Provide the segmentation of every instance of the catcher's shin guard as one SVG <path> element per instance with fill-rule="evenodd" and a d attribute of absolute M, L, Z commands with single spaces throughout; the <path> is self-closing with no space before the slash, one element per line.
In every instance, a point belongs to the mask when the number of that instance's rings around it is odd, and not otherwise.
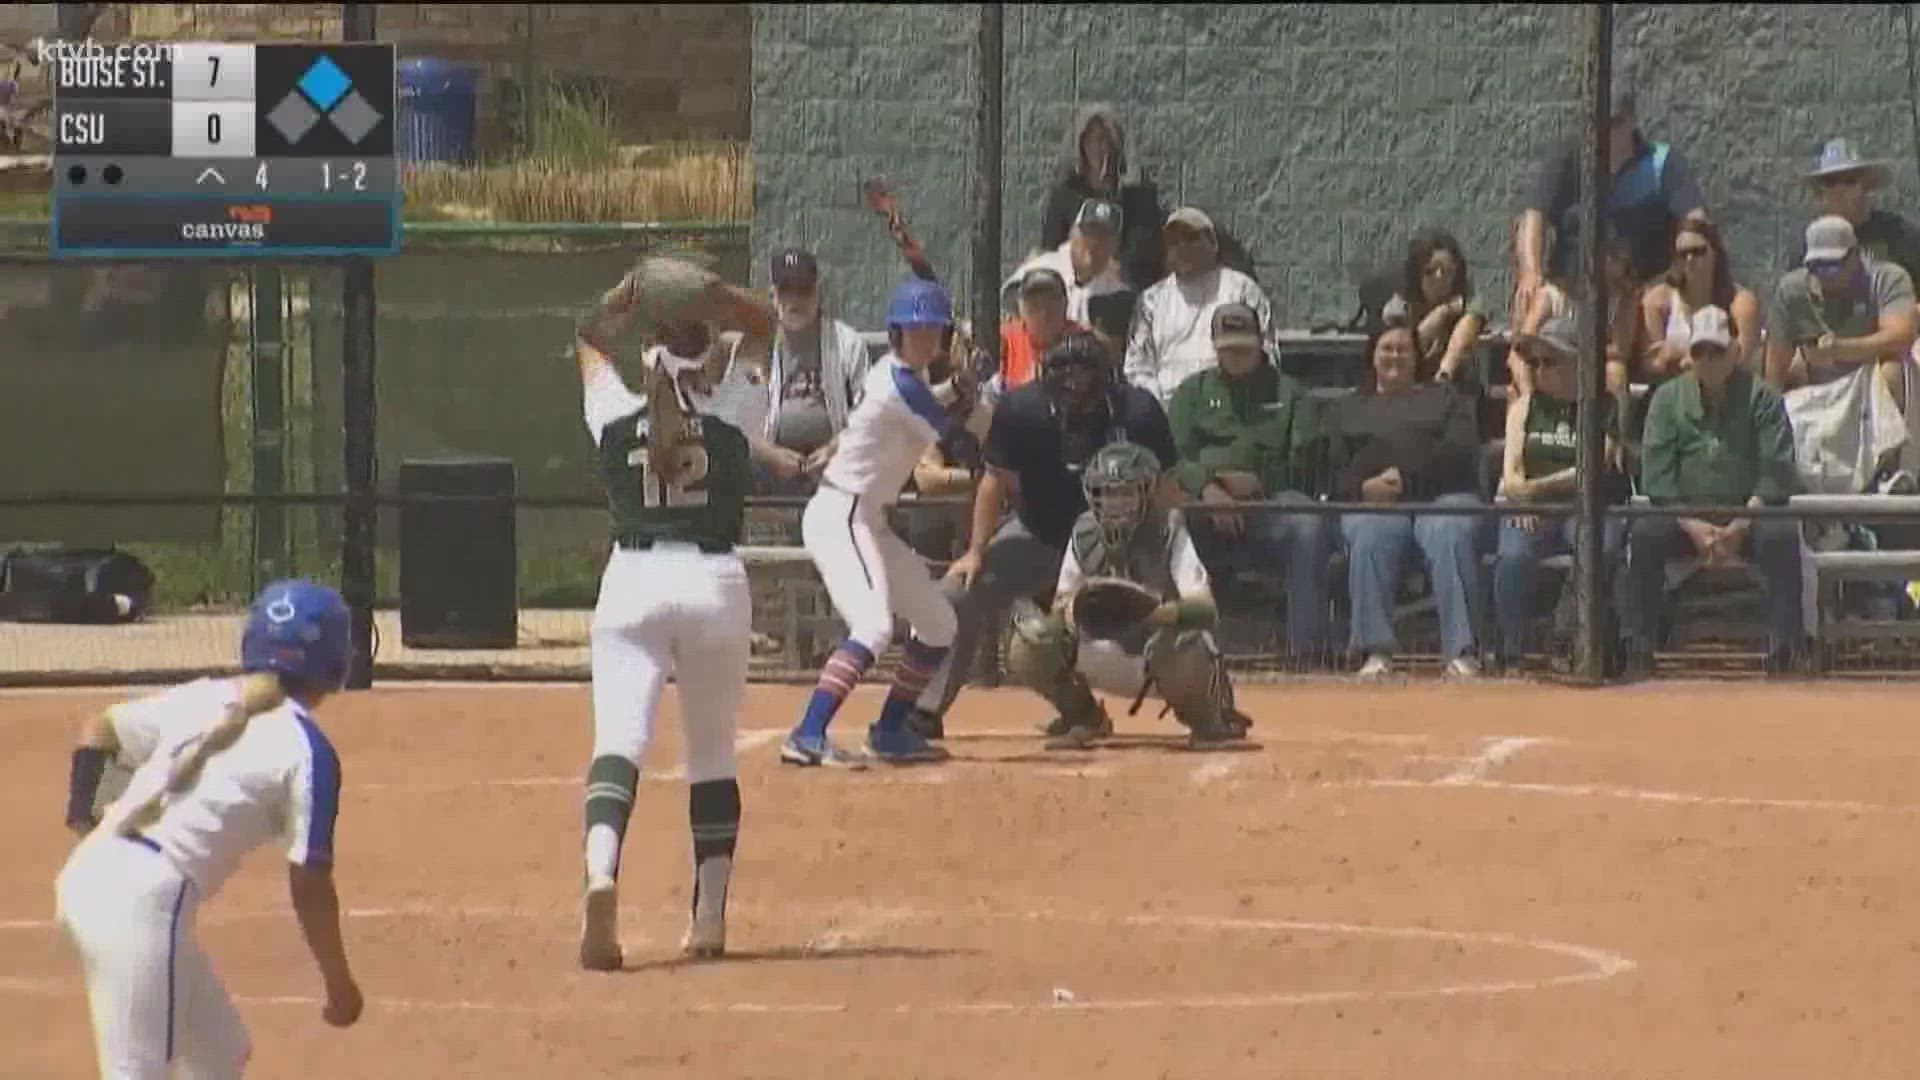
<path fill-rule="evenodd" d="M 1208 632 L 1163 630 L 1150 639 L 1145 655 L 1147 670 L 1160 696 L 1170 707 L 1181 724 L 1202 735 L 1226 731 L 1232 710 L 1232 691 L 1224 658 Z"/>
<path fill-rule="evenodd" d="M 1058 709 L 1067 725 L 1093 723 L 1100 715 L 1099 705 L 1085 681 L 1075 669 L 1076 639 L 1072 629 L 1062 620 L 1047 614 L 1029 599 L 1022 598 L 1015 604 L 1006 664 L 1008 679 L 1039 693 Z"/>

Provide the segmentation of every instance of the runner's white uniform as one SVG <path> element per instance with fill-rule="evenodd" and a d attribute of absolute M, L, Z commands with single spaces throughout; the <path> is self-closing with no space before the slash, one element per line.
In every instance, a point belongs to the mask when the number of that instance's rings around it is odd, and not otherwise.
<path fill-rule="evenodd" d="M 173 799 L 137 840 L 117 836 L 114 823 L 164 785 L 171 761 L 214 723 L 234 692 L 231 682 L 191 683 L 155 700 L 138 703 L 137 714 L 156 731 L 187 731 L 157 744 L 159 750 L 141 764 L 105 822 L 77 846 L 55 883 L 59 921 L 81 953 L 102 1076 L 116 1080 L 160 1080 L 171 1066 L 187 1078 L 240 1077 L 250 1048 L 246 1029 L 196 940 L 194 920 L 199 907 L 216 894 L 248 852 L 264 843 L 282 842 L 292 863 L 310 867 L 331 864 L 341 776 L 337 753 L 303 708 L 291 701 L 253 718 L 232 745 L 208 759 L 194 787 Z"/>

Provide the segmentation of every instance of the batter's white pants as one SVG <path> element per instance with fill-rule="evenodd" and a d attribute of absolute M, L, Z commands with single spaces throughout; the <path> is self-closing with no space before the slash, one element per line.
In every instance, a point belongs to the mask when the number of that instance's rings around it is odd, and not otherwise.
<path fill-rule="evenodd" d="M 614 550 L 604 572 L 591 630 L 591 665 L 595 756 L 621 756 L 640 767 L 650 741 L 665 680 L 672 675 L 678 687 L 689 783 L 735 776 L 735 730 L 749 667 L 752 611 L 747 572 L 736 555 L 705 554 L 690 545 L 658 545 L 648 550 Z"/>
<path fill-rule="evenodd" d="M 957 626 L 954 610 L 922 556 L 912 550 L 888 525 L 886 504 L 870 498 L 854 496 L 823 485 L 808 503 L 802 518 L 803 541 L 840 617 L 848 626 L 849 636 L 878 658 L 892 641 L 894 617 L 904 618 L 922 644 L 942 649 L 952 644 Z"/>
<path fill-rule="evenodd" d="M 156 850 L 108 833 L 97 833 L 77 847 L 55 883 L 59 921 L 82 960 L 102 1080 L 163 1080 L 171 1067 L 182 1080 L 233 1080 L 242 1076 L 250 1050 L 247 1030 L 196 941 L 194 921 L 200 898 L 196 887 Z"/>

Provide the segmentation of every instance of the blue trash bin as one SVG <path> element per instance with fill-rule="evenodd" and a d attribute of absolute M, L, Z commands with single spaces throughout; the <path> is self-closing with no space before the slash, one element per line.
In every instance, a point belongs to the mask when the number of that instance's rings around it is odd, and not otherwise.
<path fill-rule="evenodd" d="M 448 61 L 422 57 L 399 62 L 396 75 L 401 117 L 401 156 L 408 163 L 431 162 L 468 163 L 473 159 L 477 80 L 473 71 Z"/>

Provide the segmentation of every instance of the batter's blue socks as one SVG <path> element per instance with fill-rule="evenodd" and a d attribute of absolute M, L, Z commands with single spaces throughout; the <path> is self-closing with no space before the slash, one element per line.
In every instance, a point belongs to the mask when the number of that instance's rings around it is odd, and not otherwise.
<path fill-rule="evenodd" d="M 844 701 L 874 662 L 874 655 L 859 642 L 850 639 L 842 642 L 825 662 L 799 728 L 799 735 L 806 738 L 823 738 L 831 721 Z"/>
<path fill-rule="evenodd" d="M 893 685 L 884 704 L 876 726 L 882 732 L 902 730 L 909 714 L 949 651 L 947 646 L 930 646 L 916 639 L 911 639 L 903 645 L 900 661 L 896 667 Z"/>

